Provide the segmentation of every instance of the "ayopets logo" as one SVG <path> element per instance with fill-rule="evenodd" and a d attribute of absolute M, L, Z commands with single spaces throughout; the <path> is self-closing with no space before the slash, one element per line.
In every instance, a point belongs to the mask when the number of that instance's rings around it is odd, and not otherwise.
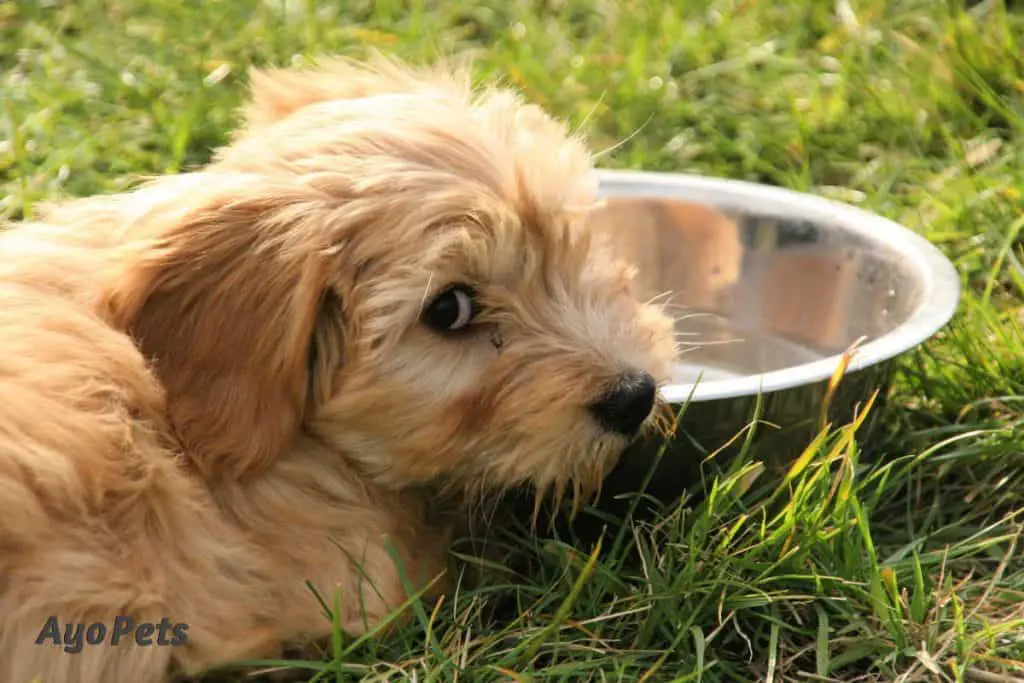
<path fill-rule="evenodd" d="M 86 646 L 91 646 L 128 644 L 141 647 L 164 646 L 182 646 L 188 643 L 188 624 L 176 623 L 165 617 L 159 623 L 137 622 L 130 616 L 118 616 L 109 624 L 101 622 L 88 623 L 66 623 L 62 625 L 57 616 L 52 616 L 47 619 L 35 641 L 35 645 L 46 645 L 63 646 L 64 651 L 70 654 L 80 653 Z"/>

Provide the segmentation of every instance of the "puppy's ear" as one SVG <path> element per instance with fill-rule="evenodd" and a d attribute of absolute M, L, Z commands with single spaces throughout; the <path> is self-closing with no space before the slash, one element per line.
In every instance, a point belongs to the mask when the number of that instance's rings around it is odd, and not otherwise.
<path fill-rule="evenodd" d="M 243 112 L 248 132 L 271 124 L 311 105 L 327 101 L 360 98 L 381 94 L 422 92 L 427 90 L 442 91 L 464 98 L 470 89 L 469 67 L 465 61 L 431 67 L 412 67 L 395 59 L 376 54 L 365 63 L 343 58 L 320 59 L 313 67 L 249 70 L 251 97 Z"/>
<path fill-rule="evenodd" d="M 267 468 L 295 438 L 310 398 L 310 372 L 326 373 L 325 364 L 334 362 L 339 351 L 331 351 L 312 364 L 310 344 L 325 305 L 326 265 L 317 241 L 315 220 L 320 207 L 314 194 L 290 186 L 262 187 L 259 180 L 234 180 L 214 176 L 195 184 L 192 193 L 176 190 L 160 201 L 167 206 L 149 211 L 134 229 L 139 251 L 122 265 L 109 303 L 112 321 L 133 336 L 144 355 L 150 359 L 167 392 L 169 418 L 185 454 L 207 479 L 236 478 Z M 340 315 L 333 299 L 328 316 Z M 341 344 L 333 335 L 324 341 Z"/>

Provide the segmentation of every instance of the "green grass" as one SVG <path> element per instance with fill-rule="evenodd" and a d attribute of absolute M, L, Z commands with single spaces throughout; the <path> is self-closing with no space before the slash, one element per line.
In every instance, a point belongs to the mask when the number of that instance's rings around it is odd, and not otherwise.
<path fill-rule="evenodd" d="M 390 638 L 336 639 L 322 660 L 291 663 L 319 681 L 371 678 L 441 681 L 540 680 L 582 681 L 1008 680 L 1024 671 L 1024 352 L 1020 318 L 1024 308 L 1024 14 L 989 1 L 968 10 L 954 2 L 864 0 L 852 2 L 856 25 L 825 0 L 630 1 L 512 0 L 503 3 L 292 0 L 181 2 L 174 0 L 10 0 L 0 4 L 0 217 L 27 218 L 41 199 L 122 189 L 140 175 L 180 171 L 204 162 L 233 125 L 247 64 L 282 63 L 322 51 L 358 55 L 371 46 L 417 61 L 472 50 L 481 76 L 495 74 L 522 87 L 531 98 L 586 130 L 598 150 L 629 140 L 600 159 L 603 166 L 682 171 L 747 179 L 838 197 L 901 222 L 929 238 L 953 260 L 962 276 L 965 297 L 953 324 L 904 362 L 882 414 L 887 430 L 886 459 L 866 458 L 852 426 L 836 426 L 812 444 L 785 479 L 752 481 L 750 454 L 715 482 L 702 502 L 667 510 L 657 526 L 629 527 L 598 556 L 560 541 L 512 533 L 509 541 L 534 558 L 532 573 L 450 596 L 439 606 L 421 605 L 413 625 Z"/>

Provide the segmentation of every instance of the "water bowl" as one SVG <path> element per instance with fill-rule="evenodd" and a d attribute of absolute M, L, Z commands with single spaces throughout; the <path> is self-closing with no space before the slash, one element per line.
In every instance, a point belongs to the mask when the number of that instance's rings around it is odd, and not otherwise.
<path fill-rule="evenodd" d="M 826 387 L 847 350 L 856 347 L 838 391 L 831 398 L 828 419 L 836 425 L 850 420 L 876 389 L 886 390 L 894 370 L 894 361 L 934 335 L 952 318 L 959 300 L 959 278 L 952 264 L 926 239 L 892 221 L 845 204 L 812 195 L 747 182 L 677 174 L 625 171 L 600 171 L 600 187 L 607 204 L 594 218 L 594 229 L 608 230 L 619 252 L 638 266 L 638 287 L 644 296 L 660 295 L 676 318 L 682 348 L 672 381 L 661 389 L 662 396 L 675 407 L 686 404 L 685 414 L 646 491 L 658 498 L 674 497 L 701 473 L 701 463 L 749 425 L 760 400 L 760 419 L 754 442 L 781 460 L 795 456 L 819 430 Z M 637 489 L 650 470 L 660 444 L 645 442 L 631 448 L 607 480 L 603 497 Z M 860 430 L 866 437 L 872 427 L 869 420 Z"/>

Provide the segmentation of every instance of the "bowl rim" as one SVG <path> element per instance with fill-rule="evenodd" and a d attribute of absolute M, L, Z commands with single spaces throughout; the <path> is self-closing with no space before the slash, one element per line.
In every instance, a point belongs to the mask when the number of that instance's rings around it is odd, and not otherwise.
<path fill-rule="evenodd" d="M 960 278 L 953 264 L 926 238 L 891 220 L 848 204 L 803 192 L 747 181 L 679 173 L 603 169 L 597 171 L 601 196 L 656 197 L 708 203 L 714 206 L 736 207 L 758 203 L 768 213 L 792 216 L 832 225 L 870 240 L 884 242 L 907 261 L 921 282 L 924 293 L 921 301 L 904 322 L 889 332 L 858 347 L 845 372 L 850 373 L 890 360 L 930 339 L 952 319 L 960 302 Z M 835 373 L 844 354 L 838 353 L 818 360 L 764 373 L 725 379 L 668 384 L 661 387 L 662 398 L 670 403 L 700 402 L 766 394 L 825 381 Z"/>

